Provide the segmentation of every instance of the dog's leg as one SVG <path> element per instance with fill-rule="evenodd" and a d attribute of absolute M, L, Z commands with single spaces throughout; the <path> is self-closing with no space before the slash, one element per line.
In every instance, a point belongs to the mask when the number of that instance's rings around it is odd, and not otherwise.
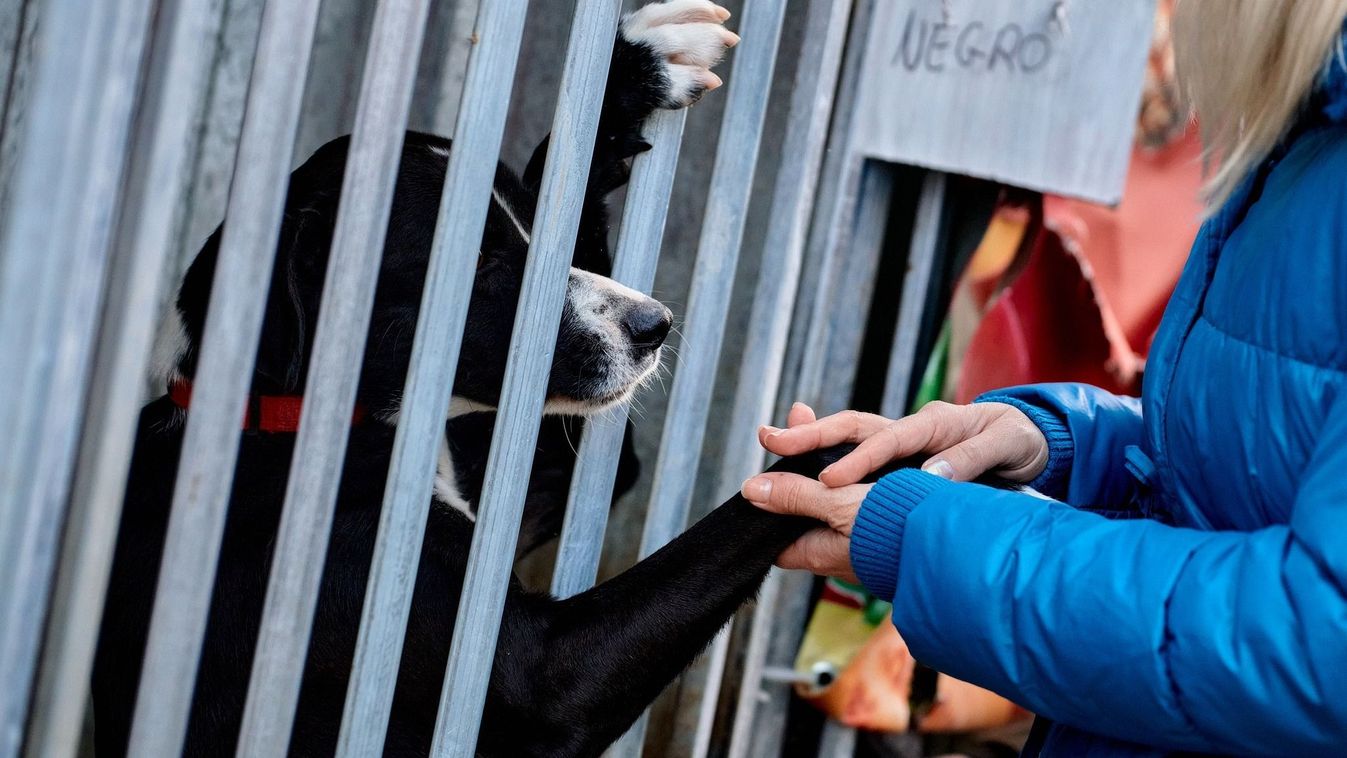
<path fill-rule="evenodd" d="M 596 755 L 615 740 L 713 638 L 738 608 L 754 595 L 779 552 L 819 523 L 807 519 L 766 514 L 736 495 L 664 548 L 617 577 L 573 598 L 559 601 L 517 593 L 512 596 L 493 674 L 493 694 L 479 747 L 485 755 L 534 755 L 579 756 Z M 841 454 L 835 450 L 782 461 L 772 469 L 814 475 Z M 537 728 L 517 729 L 521 719 Z"/>
<path fill-rule="evenodd" d="M 678 109 L 693 104 L 707 91 L 720 85 L 721 80 L 710 70 L 725 54 L 740 38 L 720 25 L 730 14 L 709 0 L 673 0 L 649 4 L 624 17 L 611 60 L 587 194 L 591 200 L 600 201 L 628 180 L 627 160 L 650 147 L 641 136 L 641 125 L 658 108 Z M 534 152 L 522 177 L 526 186 L 536 190 L 540 181 L 548 140 L 544 139 Z"/>

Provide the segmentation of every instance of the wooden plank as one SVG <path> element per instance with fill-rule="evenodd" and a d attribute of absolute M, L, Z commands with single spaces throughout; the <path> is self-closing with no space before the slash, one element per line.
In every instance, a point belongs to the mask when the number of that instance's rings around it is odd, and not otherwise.
<path fill-rule="evenodd" d="M 945 0 L 893 0 L 879 5 L 873 27 L 875 37 L 867 52 L 857 135 L 859 148 L 870 157 L 985 178 L 1032 189 L 1114 204 L 1120 199 L 1129 158 L 1155 10 L 1155 0 L 1119 0 L 1115 2 L 1070 2 L 1066 0 L 1026 0 L 990 3 L 952 3 Z"/>

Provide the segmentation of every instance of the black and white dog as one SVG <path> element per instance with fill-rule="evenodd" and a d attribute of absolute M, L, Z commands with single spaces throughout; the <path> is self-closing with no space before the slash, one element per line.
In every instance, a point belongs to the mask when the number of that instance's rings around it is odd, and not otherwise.
<path fill-rule="evenodd" d="M 620 735 L 754 593 L 777 554 L 815 522 L 765 514 L 736 496 L 655 555 L 596 588 L 564 601 L 528 591 L 511 580 L 479 745 L 483 756 L 595 756 Z M 625 19 L 614 55 L 548 392 L 548 419 L 531 482 L 521 553 L 547 539 L 559 526 L 572 459 L 558 417 L 592 414 L 627 399 L 656 370 L 672 316 L 663 305 L 608 279 L 606 195 L 627 181 L 627 159 L 645 148 L 639 128 L 654 109 L 685 107 L 720 82 L 709 69 L 738 38 L 721 25 L 728 14 L 707 0 L 677 0 L 646 6 Z M 234 754 L 287 474 L 343 176 L 347 140 L 324 146 L 293 174 L 253 380 L 230 506 L 185 747 L 187 756 Z M 291 745 L 293 755 L 331 755 L 337 738 L 411 344 L 450 142 L 410 133 L 404 146 L 338 501 Z M 545 151 L 541 145 L 522 178 L 502 167 L 497 172 L 420 563 L 385 752 L 395 756 L 427 754 L 467 561 L 493 409 L 498 399 Z M 169 393 L 147 405 L 142 413 L 95 669 L 95 729 L 98 757 L 124 755 L 190 395 L 219 241 L 218 231 L 206 244 L 181 283 L 175 314 L 156 352 Z M 784 461 L 778 468 L 816 475 L 834 453 Z"/>

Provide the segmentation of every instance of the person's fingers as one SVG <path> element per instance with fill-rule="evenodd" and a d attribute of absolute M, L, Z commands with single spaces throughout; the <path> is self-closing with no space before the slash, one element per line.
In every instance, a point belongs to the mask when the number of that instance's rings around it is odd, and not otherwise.
<path fill-rule="evenodd" d="M 741 488 L 741 495 L 753 504 L 774 513 L 803 516 L 819 520 L 839 531 L 849 535 L 857 510 L 872 485 L 853 485 L 849 487 L 831 488 L 814 479 L 791 473 L 764 473 L 746 480 Z"/>
<path fill-rule="evenodd" d="M 806 404 L 801 402 L 795 402 L 788 413 L 787 422 L 787 428 L 794 428 L 806 424 L 813 423 L 817 420 L 816 415 L 812 408 Z"/>
<path fill-rule="evenodd" d="M 942 403 L 930 403 L 916 414 L 891 422 L 862 441 L 857 448 L 821 472 L 819 479 L 829 486 L 839 487 L 855 483 L 893 461 L 923 452 L 936 452 L 960 441 L 969 430 L 963 407 Z"/>
<path fill-rule="evenodd" d="M 852 582 L 859 582 L 849 561 L 849 538 L 833 530 L 820 528 L 807 533 L 781 553 L 776 562 L 780 568 L 806 570 L 816 574 L 835 577 Z"/>
<path fill-rule="evenodd" d="M 970 481 L 990 471 L 1012 481 L 1031 481 L 1046 463 L 1046 446 L 1037 443 L 1032 437 L 1033 429 L 1010 424 L 994 426 L 944 450 L 923 464 L 922 470 L 956 481 Z"/>
<path fill-rule="evenodd" d="M 764 426 L 759 429 L 759 441 L 768 451 L 781 456 L 792 456 L 839 444 L 860 442 L 884 427 L 891 421 L 881 416 L 852 410 L 835 414 L 813 422 L 786 429 Z"/>

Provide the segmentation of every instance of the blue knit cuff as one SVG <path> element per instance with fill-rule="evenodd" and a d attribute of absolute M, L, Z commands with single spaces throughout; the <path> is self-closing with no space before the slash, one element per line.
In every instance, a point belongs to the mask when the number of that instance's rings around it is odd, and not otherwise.
<path fill-rule="evenodd" d="M 993 402 L 1008 404 L 1022 411 L 1045 436 L 1048 447 L 1048 460 L 1044 469 L 1028 486 L 1046 496 L 1063 501 L 1067 495 L 1074 453 L 1074 443 L 1069 429 L 1064 420 L 1052 411 L 1022 400 L 1012 395 L 993 392 L 982 395 L 975 399 L 974 403 Z"/>
<path fill-rule="evenodd" d="M 850 559 L 857 576 L 871 593 L 885 600 L 891 600 L 896 592 L 898 568 L 901 554 L 902 540 L 908 514 L 934 491 L 953 482 L 916 469 L 904 469 L 883 477 L 871 488 L 855 520 L 850 543 Z"/>

